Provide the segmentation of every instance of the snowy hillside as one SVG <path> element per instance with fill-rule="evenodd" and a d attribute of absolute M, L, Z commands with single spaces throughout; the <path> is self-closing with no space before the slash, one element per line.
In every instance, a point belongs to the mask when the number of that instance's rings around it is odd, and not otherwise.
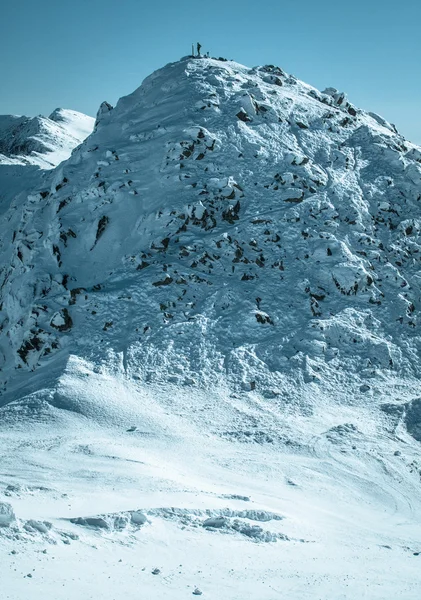
<path fill-rule="evenodd" d="M 163 583 L 158 572 L 142 588 L 157 598 L 183 598 L 186 586 L 208 587 L 206 597 L 273 599 L 287 592 L 290 598 L 419 598 L 421 430 L 419 309 L 421 305 L 421 150 L 378 115 L 360 110 L 333 87 L 320 92 L 272 65 L 251 69 L 226 60 L 185 58 L 154 73 L 115 107 L 102 103 L 93 132 L 67 159 L 4 209 L 0 223 L 0 410 L 4 448 L 3 500 L 12 506 L 20 520 L 4 505 L 4 539 L 47 545 L 78 540 L 79 549 L 57 554 L 76 569 L 86 557 L 106 574 L 118 568 L 108 560 L 90 557 L 93 540 L 104 549 L 116 544 L 144 545 L 151 557 L 148 572 L 162 564 L 168 579 Z M 40 153 L 40 135 L 25 134 L 25 150 L 16 136 L 0 149 L 9 155 Z M 187 577 L 169 551 L 167 545 L 181 546 L 190 570 Z M 51 128 L 69 124 L 68 110 L 50 115 Z M 15 598 L 23 598 L 34 582 L 24 579 Z M 218 558 L 221 552 L 234 556 L 232 569 Z M 124 556 L 125 581 L 130 580 L 129 556 Z M 102 597 L 114 598 L 115 589 L 105 586 Z M 136 598 L 133 583 L 127 583 L 126 596 Z M 402 581 L 390 569 L 397 563 L 403 572 Z M 83 138 L 89 127 L 82 119 L 78 135 Z"/>
<path fill-rule="evenodd" d="M 31 118 L 23 116 L 5 115 L 0 115 L 0 165 L 7 164 L 21 164 L 34 165 L 44 168 L 51 168 L 56 166 L 62 161 L 68 158 L 72 150 L 84 140 L 92 131 L 95 119 L 76 111 L 64 109 L 56 109 L 48 118 L 41 116 Z"/>
<path fill-rule="evenodd" d="M 8 210 L 11 201 L 22 191 L 28 191 L 41 185 L 46 170 L 52 169 L 61 162 L 69 157 L 74 148 L 80 144 L 93 130 L 94 119 L 81 113 L 65 109 L 56 109 L 48 118 L 40 116 L 32 118 L 10 115 L 0 115 L 0 214 Z M 18 200 L 19 206 L 22 201 Z"/>

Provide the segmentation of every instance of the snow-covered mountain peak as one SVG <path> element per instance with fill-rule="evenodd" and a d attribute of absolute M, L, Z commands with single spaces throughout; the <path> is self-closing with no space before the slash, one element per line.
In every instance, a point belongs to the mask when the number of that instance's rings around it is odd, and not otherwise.
<path fill-rule="evenodd" d="M 346 373 L 354 394 L 378 369 L 384 377 L 417 376 L 419 363 L 417 323 L 420 294 L 417 271 L 418 221 L 421 173 L 418 149 L 400 136 L 394 127 L 376 115 L 358 109 L 333 87 L 321 92 L 272 65 L 249 69 L 232 61 L 186 58 L 152 73 L 133 94 L 120 99 L 115 108 L 102 103 L 94 132 L 28 199 L 22 213 L 13 213 L 14 233 L 5 238 L 4 250 L 13 270 L 3 269 L 5 325 L 3 348 L 5 381 L 15 379 L 13 366 L 23 372 L 49 364 L 57 353 L 71 352 L 101 361 L 112 352 L 123 353 L 126 370 L 138 373 L 142 379 L 160 382 L 192 380 L 204 386 L 219 384 L 242 390 L 255 388 L 266 397 L 287 386 L 293 396 L 310 382 L 334 394 Z"/>
<path fill-rule="evenodd" d="M 94 119 L 81 113 L 66 109 L 56 109 L 48 118 L 41 116 L 32 117 L 5 115 L 0 115 L 0 213 L 4 213 L 12 200 L 22 191 L 35 189 L 43 179 L 45 171 L 52 169 L 70 156 L 72 151 L 93 131 Z"/>
<path fill-rule="evenodd" d="M 92 131 L 95 119 L 76 111 L 65 109 L 56 109 L 48 118 L 41 116 L 31 117 L 7 115 L 0 116 L 0 165 L 15 165 L 19 164 L 37 166 L 44 169 L 52 168 L 68 158 L 73 149 L 83 141 Z"/>
<path fill-rule="evenodd" d="M 93 130 L 94 120 L 93 118 L 77 111 L 66 109 L 58 108 L 53 111 L 49 117 L 49 119 L 61 125 L 65 131 L 77 141 L 77 145 L 81 143 Z"/>

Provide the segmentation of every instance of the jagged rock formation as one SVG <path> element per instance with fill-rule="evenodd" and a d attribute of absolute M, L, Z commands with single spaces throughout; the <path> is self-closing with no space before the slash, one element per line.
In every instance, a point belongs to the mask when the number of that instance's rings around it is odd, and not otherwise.
<path fill-rule="evenodd" d="M 413 380 L 419 376 L 421 150 L 406 140 L 380 116 L 359 110 L 334 88 L 320 92 L 273 66 L 247 68 L 234 62 L 188 58 L 169 65 L 148 77 L 136 92 L 120 100 L 115 108 L 104 102 L 99 112 L 94 133 L 35 190 L 3 217 L 1 241 L 1 329 L 0 362 L 3 393 L 31 379 L 31 373 L 71 353 L 102 363 L 119 354 L 123 370 L 145 382 L 169 382 L 199 386 L 227 385 L 233 390 L 253 390 L 267 398 L 296 397 L 307 384 L 318 385 L 326 393 L 341 396 L 345 380 L 357 397 L 365 398 L 372 377 Z"/>

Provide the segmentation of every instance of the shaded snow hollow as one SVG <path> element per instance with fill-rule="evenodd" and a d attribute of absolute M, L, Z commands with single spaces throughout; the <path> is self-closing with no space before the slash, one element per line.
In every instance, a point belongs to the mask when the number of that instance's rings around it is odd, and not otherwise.
<path fill-rule="evenodd" d="M 154 583 L 145 578 L 142 589 L 158 598 L 180 598 L 200 587 L 208 597 L 236 600 L 250 596 L 270 600 L 282 592 L 290 598 L 419 598 L 418 557 L 420 465 L 419 354 L 421 149 L 409 142 L 380 116 L 360 110 L 334 87 L 320 92 L 274 66 L 248 68 L 231 61 L 187 58 L 158 70 L 113 108 L 107 102 L 100 105 L 93 133 L 64 161 L 3 206 L 0 218 L 0 411 L 3 445 L 3 539 L 57 544 L 87 541 L 85 551 L 57 552 L 74 571 L 88 555 L 89 568 L 118 573 L 117 567 L 87 548 L 141 542 L 148 550 L 142 560 Z M 167 546 L 179 547 L 189 573 L 180 570 Z M 124 594 L 134 598 L 133 570 L 126 572 Z M 113 584 L 100 597 L 115 597 Z M 158 587 L 161 572 L 171 573 Z M 29 588 L 20 581 L 21 598 Z"/>

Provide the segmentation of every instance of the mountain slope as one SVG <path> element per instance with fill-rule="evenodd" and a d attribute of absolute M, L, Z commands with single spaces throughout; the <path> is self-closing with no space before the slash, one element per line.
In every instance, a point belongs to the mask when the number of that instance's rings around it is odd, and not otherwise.
<path fill-rule="evenodd" d="M 3 361 L 31 370 L 54 345 L 101 356 L 109 348 L 122 352 L 157 352 L 166 365 L 184 354 L 185 367 L 204 382 L 231 376 L 245 387 L 258 379 L 263 390 L 282 384 L 284 373 L 305 381 L 337 381 L 344 366 L 347 378 L 376 370 L 417 375 L 419 361 L 417 319 L 420 293 L 417 263 L 421 154 L 382 120 L 353 107 L 336 90 L 321 94 L 271 66 L 252 70 L 239 65 L 203 59 L 176 63 L 150 76 L 138 90 L 101 116 L 95 133 L 53 174 L 44 189 L 29 197 L 5 241 L 5 250 L 13 267 L 13 275 L 4 268 L 6 298 L 4 310 L 17 311 L 9 323 L 21 322 L 6 338 Z M 146 362 L 140 357 L 132 363 L 142 370 Z M 81 330 L 89 334 L 78 343 Z"/>
<path fill-rule="evenodd" d="M 66 109 L 56 109 L 48 118 L 41 116 L 31 118 L 23 116 L 5 115 L 0 115 L 0 165 L 9 164 L 21 164 L 34 165 L 44 168 L 52 168 L 69 157 L 71 150 L 81 143 L 92 131 L 94 123 L 92 118 L 79 112 Z"/>
<path fill-rule="evenodd" d="M 45 171 L 53 168 L 69 157 L 73 149 L 81 143 L 92 131 L 94 124 L 94 119 L 76 111 L 64 109 L 56 109 L 48 118 L 40 116 L 32 118 L 9 115 L 0 115 L 0 213 L 4 213 L 8 210 L 13 199 L 22 191 L 27 193 L 41 185 Z M 19 206 L 22 201 L 18 200 Z"/>

